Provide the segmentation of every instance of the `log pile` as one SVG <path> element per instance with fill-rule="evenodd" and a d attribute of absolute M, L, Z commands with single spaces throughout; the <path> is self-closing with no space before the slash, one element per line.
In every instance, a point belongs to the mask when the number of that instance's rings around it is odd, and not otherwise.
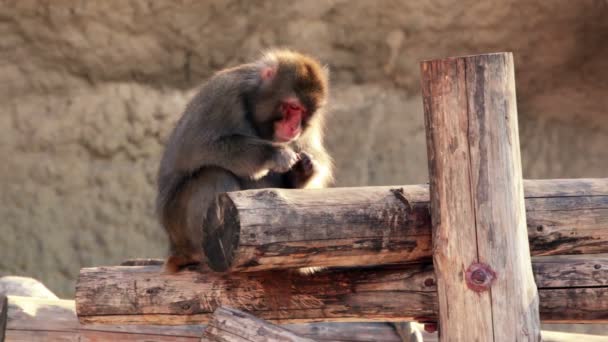
<path fill-rule="evenodd" d="M 437 319 L 437 301 L 435 275 L 431 265 L 400 265 L 355 269 L 333 269 L 309 276 L 287 271 L 275 271 L 244 273 L 204 273 L 186 270 L 174 275 L 162 274 L 159 266 L 99 267 L 82 269 L 77 285 L 76 298 L 78 315 L 82 323 L 125 324 L 158 324 L 169 325 L 207 322 L 215 309 L 223 305 L 248 312 L 262 319 L 283 323 L 299 323 L 323 321 L 343 322 L 354 321 L 421 321 Z M 534 258 L 535 281 L 539 289 L 541 319 L 545 322 L 608 322 L 608 257 L 570 256 L 559 260 Z"/>

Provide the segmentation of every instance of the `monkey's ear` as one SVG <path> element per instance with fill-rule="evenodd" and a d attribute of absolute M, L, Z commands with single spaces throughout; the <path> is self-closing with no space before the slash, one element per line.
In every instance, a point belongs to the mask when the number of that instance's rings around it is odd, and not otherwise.
<path fill-rule="evenodd" d="M 269 81 L 273 80 L 276 74 L 276 68 L 274 67 L 266 66 L 261 69 L 260 74 L 261 79 L 265 82 L 269 82 Z"/>

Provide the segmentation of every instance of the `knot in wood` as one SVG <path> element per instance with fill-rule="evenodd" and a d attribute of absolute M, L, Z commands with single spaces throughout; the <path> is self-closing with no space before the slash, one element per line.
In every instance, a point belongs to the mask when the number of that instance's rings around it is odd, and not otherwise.
<path fill-rule="evenodd" d="M 473 272 L 471 277 L 473 282 L 476 284 L 483 284 L 487 279 L 487 273 L 481 270 L 477 270 Z"/>
<path fill-rule="evenodd" d="M 481 263 L 475 263 L 470 265 L 465 274 L 465 278 L 466 282 L 468 288 L 476 292 L 480 292 L 487 291 L 491 287 L 494 282 L 496 278 L 496 274 L 489 265 Z"/>

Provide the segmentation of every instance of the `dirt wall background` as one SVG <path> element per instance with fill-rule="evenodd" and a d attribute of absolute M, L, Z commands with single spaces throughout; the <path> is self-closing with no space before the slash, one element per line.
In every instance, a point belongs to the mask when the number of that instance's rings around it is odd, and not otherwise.
<path fill-rule="evenodd" d="M 251 59 L 266 47 L 288 46 L 316 55 L 331 67 L 333 88 L 327 142 L 337 164 L 337 186 L 425 183 L 427 176 L 422 108 L 419 90 L 419 61 L 423 59 L 498 51 L 514 51 L 516 65 L 523 172 L 526 178 L 608 177 L 608 3 L 604 0 L 560 1 L 556 0 L 486 1 L 461 0 L 423 1 L 244 1 L 229 0 L 215 1 L 79 1 L 21 0 L 0 2 L 0 274 L 29 275 L 40 279 L 62 297 L 71 296 L 79 267 L 115 264 L 129 257 L 162 257 L 165 252 L 165 238 L 153 216 L 154 178 L 164 140 L 196 85 L 215 70 Z"/>

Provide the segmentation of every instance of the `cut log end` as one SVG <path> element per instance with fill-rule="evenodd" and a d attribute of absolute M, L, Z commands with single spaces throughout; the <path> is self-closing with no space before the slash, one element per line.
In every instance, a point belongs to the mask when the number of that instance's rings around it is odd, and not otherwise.
<path fill-rule="evenodd" d="M 229 196 L 225 194 L 218 195 L 217 205 L 210 209 L 204 227 L 204 236 L 203 249 L 207 257 L 209 266 L 212 270 L 222 272 L 228 270 L 232 264 L 234 259 L 235 253 L 239 245 L 240 229 L 240 223 L 238 211 L 234 203 Z"/>

